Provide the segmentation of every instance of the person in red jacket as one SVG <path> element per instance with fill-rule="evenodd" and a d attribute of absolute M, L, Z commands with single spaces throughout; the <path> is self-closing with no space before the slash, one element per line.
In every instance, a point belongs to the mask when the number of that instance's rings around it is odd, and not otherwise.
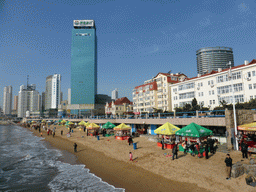
<path fill-rule="evenodd" d="M 200 158 L 200 148 L 198 143 L 196 143 L 196 148 L 198 152 L 198 158 Z"/>

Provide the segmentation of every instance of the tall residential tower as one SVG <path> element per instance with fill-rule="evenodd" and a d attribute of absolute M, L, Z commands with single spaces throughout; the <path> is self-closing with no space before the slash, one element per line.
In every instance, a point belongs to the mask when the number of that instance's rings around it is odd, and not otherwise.
<path fill-rule="evenodd" d="M 3 114 L 7 114 L 7 115 L 11 114 L 12 108 L 12 86 L 7 86 L 5 87 L 4 88 L 3 103 Z"/>
<path fill-rule="evenodd" d="M 51 109 L 57 109 L 60 104 L 61 96 L 61 75 L 59 74 L 53 74 L 55 75 L 51 75 L 46 78 L 46 83 L 45 100 L 45 108 L 46 110 Z"/>
<path fill-rule="evenodd" d="M 71 63 L 72 61 L 71 70 L 71 104 L 95 104 L 95 100 L 97 92 L 97 42 L 96 29 L 95 25 L 94 20 L 74 20 L 73 23 L 74 28 L 72 30 L 72 36 L 71 59 Z"/>

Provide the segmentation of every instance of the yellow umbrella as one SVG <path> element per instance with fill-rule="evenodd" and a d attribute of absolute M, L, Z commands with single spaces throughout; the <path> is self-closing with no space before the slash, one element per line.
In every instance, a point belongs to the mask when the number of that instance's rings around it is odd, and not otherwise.
<path fill-rule="evenodd" d="M 247 131 L 256 131 L 256 122 L 253 123 L 247 124 L 246 124 L 238 126 L 238 130 Z"/>
<path fill-rule="evenodd" d="M 86 122 L 82 121 L 77 124 L 79 125 L 84 125 L 85 123 Z"/>
<path fill-rule="evenodd" d="M 85 127 L 88 129 L 95 129 L 100 128 L 100 126 L 94 123 L 91 123 L 87 126 Z"/>
<path fill-rule="evenodd" d="M 154 133 L 164 135 L 174 135 L 176 132 L 177 131 L 181 129 L 177 127 L 176 126 L 171 124 L 168 122 L 167 122 L 161 126 L 155 130 L 154 129 Z"/>
<path fill-rule="evenodd" d="M 73 125 L 74 123 L 73 122 L 69 122 L 68 125 Z"/>
<path fill-rule="evenodd" d="M 123 123 L 114 128 L 114 130 L 127 130 L 131 129 L 131 127 Z"/>
<path fill-rule="evenodd" d="M 86 127 L 90 125 L 91 123 L 88 122 L 83 125 L 86 126 Z"/>

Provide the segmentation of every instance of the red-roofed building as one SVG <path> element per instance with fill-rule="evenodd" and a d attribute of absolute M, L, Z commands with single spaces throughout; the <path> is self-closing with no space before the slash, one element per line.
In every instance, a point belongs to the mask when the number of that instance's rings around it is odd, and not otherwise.
<path fill-rule="evenodd" d="M 133 111 L 133 103 L 126 97 L 121 97 L 123 98 L 119 98 L 114 101 L 107 103 L 106 102 L 105 110 L 105 114 L 120 115 L 124 115 L 122 114 L 129 112 L 127 113 L 132 113 Z"/>
<path fill-rule="evenodd" d="M 144 84 L 135 87 L 133 91 L 133 100 L 134 112 L 138 113 L 145 112 L 153 112 L 153 109 L 161 109 L 164 111 L 171 111 L 171 95 L 169 85 L 175 83 L 182 81 L 187 77 L 186 75 L 178 73 L 175 74 L 171 73 L 158 73 L 156 76 L 151 79 L 144 82 Z"/>
<path fill-rule="evenodd" d="M 228 103 L 232 103 L 232 84 L 230 72 L 230 69 L 218 69 L 218 71 L 212 71 L 209 73 L 191 78 L 185 78 L 184 81 L 175 83 L 170 85 L 172 97 L 172 109 L 175 109 L 177 107 L 183 107 L 187 103 L 192 103 L 192 99 L 196 97 L 198 104 L 202 105 L 211 109 L 216 108 L 214 107 L 219 106 L 220 102 L 225 100 Z M 254 58 L 251 62 L 245 61 L 244 64 L 232 67 L 231 70 L 234 87 L 235 102 L 247 102 L 252 99 L 256 99 L 256 61 Z"/>

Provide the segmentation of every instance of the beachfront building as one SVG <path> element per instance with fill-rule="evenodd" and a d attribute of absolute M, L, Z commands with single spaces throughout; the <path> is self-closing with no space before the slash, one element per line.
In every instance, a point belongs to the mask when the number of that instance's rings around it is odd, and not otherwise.
<path fill-rule="evenodd" d="M 114 100 L 116 100 L 118 97 L 118 90 L 116 89 L 112 91 L 112 95 L 111 99 Z"/>
<path fill-rule="evenodd" d="M 4 86 L 3 102 L 3 114 L 8 115 L 10 115 L 12 111 L 12 86 L 6 86 L 5 88 Z"/>
<path fill-rule="evenodd" d="M 199 105 L 207 107 L 213 109 L 221 104 L 222 101 L 224 101 L 228 104 L 232 103 L 232 82 L 230 78 L 230 69 L 222 69 L 220 68 L 216 71 L 212 71 L 209 73 L 202 75 L 199 74 L 197 77 L 189 78 L 185 78 L 184 81 L 169 85 L 171 89 L 172 99 L 172 108 L 183 107 L 186 103 L 191 104 L 193 98 L 196 98 Z M 246 61 L 244 64 L 237 66 L 231 68 L 232 77 L 234 86 L 234 92 L 235 102 L 247 102 L 252 99 L 256 99 L 256 61 L 255 59 L 250 62 Z"/>
<path fill-rule="evenodd" d="M 36 85 L 34 84 L 30 85 L 26 85 L 28 86 L 22 85 L 21 84 L 20 89 L 18 97 L 18 117 L 26 117 L 26 112 L 29 111 L 29 113 L 34 112 L 39 112 L 38 97 L 39 93 L 36 89 Z"/>
<path fill-rule="evenodd" d="M 226 65 L 230 60 L 232 68 L 234 65 L 233 52 L 232 48 L 226 47 L 206 47 L 204 48 L 198 49 L 196 53 L 197 57 L 197 72 L 202 75 L 210 72 L 214 70 L 215 71 L 219 69 L 217 68 L 220 68 L 225 69 L 229 67 Z"/>
<path fill-rule="evenodd" d="M 133 103 L 126 97 L 121 97 L 123 98 L 119 98 L 114 101 L 110 102 L 107 102 L 105 106 L 105 114 L 110 115 L 121 115 L 131 113 L 133 112 Z"/>
<path fill-rule="evenodd" d="M 42 111 L 45 111 L 45 92 L 42 92 L 41 96 L 42 102 Z"/>
<path fill-rule="evenodd" d="M 69 105 L 70 103 L 71 105 L 71 90 L 72 89 L 68 88 L 68 101 L 67 99 Z"/>
<path fill-rule="evenodd" d="M 45 108 L 46 110 L 53 109 L 57 109 L 60 104 L 61 100 L 61 75 L 59 74 L 53 74 L 55 75 L 51 75 L 46 78 L 46 83 L 45 100 Z"/>
<path fill-rule="evenodd" d="M 97 91 L 97 42 L 96 29 L 94 20 L 74 20 L 73 23 L 74 28 L 72 30 L 72 35 L 71 58 L 71 105 L 90 104 L 94 105 L 96 97 Z"/>
<path fill-rule="evenodd" d="M 143 112 L 151 113 L 152 112 L 156 109 L 164 111 L 172 111 L 171 96 L 170 88 L 169 85 L 175 83 L 182 81 L 186 78 L 186 75 L 178 73 L 175 74 L 171 73 L 158 73 L 156 76 L 149 80 L 145 81 L 143 85 L 136 86 L 133 91 L 133 109 L 135 113 L 135 114 L 139 114 Z"/>

